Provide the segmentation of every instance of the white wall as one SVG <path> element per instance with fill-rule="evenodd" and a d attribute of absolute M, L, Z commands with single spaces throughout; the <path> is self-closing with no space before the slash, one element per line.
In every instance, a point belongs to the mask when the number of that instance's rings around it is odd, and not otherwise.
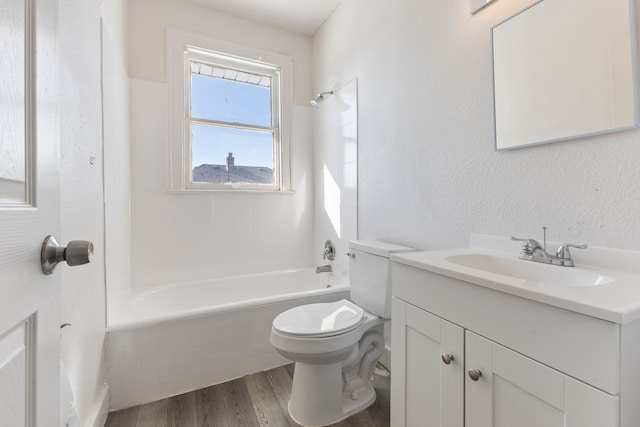
<path fill-rule="evenodd" d="M 312 264 L 313 224 L 312 133 L 310 100 L 311 88 L 311 38 L 227 15 L 189 3 L 166 0 L 135 0 L 129 2 L 129 52 L 131 135 L 131 287 L 196 280 L 305 266 Z M 303 104 L 294 106 L 292 128 L 293 186 L 295 194 L 256 194 L 222 193 L 178 194 L 168 192 L 168 88 L 165 79 L 166 32 L 170 28 L 291 56 L 294 66 L 294 98 Z"/>
<path fill-rule="evenodd" d="M 467 246 L 470 232 L 540 238 L 542 225 L 548 226 L 548 239 L 622 248 L 640 249 L 640 189 L 640 130 L 631 131 L 504 152 L 494 152 L 491 52 L 491 28 L 530 4 L 531 0 L 498 1 L 472 17 L 467 1 L 417 2 L 409 0 L 345 0 L 314 37 L 314 88 L 324 88 L 358 78 L 359 210 L 359 234 L 361 238 L 378 238 L 424 249 L 435 249 Z"/>
<path fill-rule="evenodd" d="M 129 73 L 132 78 L 161 82 L 166 80 L 166 31 L 168 27 L 183 31 L 228 41 L 237 44 L 287 55 L 293 58 L 294 64 L 295 104 L 307 105 L 311 95 L 311 77 L 312 73 L 311 54 L 311 37 L 276 28 L 233 16 L 183 0 L 129 0 L 130 17 L 129 24 Z"/>
<path fill-rule="evenodd" d="M 95 244 L 96 255 L 92 264 L 71 268 L 65 265 L 58 267 L 61 278 L 61 322 L 72 324 L 61 330 L 61 359 L 66 368 L 74 395 L 79 426 L 101 425 L 106 417 L 107 394 L 104 355 L 105 319 L 105 283 L 103 211 L 101 75 L 100 64 L 100 0 L 61 0 L 59 10 L 60 88 L 60 113 L 61 235 L 59 240 L 64 244 L 73 239 L 90 240 Z"/>
<path fill-rule="evenodd" d="M 102 63 L 104 162 L 105 237 L 106 281 L 109 301 L 115 301 L 130 288 L 131 277 L 131 257 L 130 184 L 131 178 L 129 106 L 129 80 L 127 68 L 128 49 L 127 44 L 128 1 L 124 0 L 111 0 L 104 5 L 102 25 Z M 116 304 L 106 304 L 109 315 L 118 308 Z"/>

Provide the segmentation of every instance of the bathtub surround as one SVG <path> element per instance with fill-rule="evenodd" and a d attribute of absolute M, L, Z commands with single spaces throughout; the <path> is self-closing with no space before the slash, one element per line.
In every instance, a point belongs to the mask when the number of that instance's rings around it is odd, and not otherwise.
<path fill-rule="evenodd" d="M 319 107 L 313 111 L 313 142 L 314 186 L 314 261 L 317 266 L 327 263 L 322 257 L 322 249 L 325 239 L 333 240 L 335 247 L 335 258 L 331 263 L 333 272 L 348 281 L 348 262 L 349 242 L 358 239 L 358 113 L 359 108 L 358 89 L 358 81 L 356 77 L 351 77 L 343 81 L 331 82 L 319 87 L 329 87 L 334 88 L 331 95 L 324 95 Z M 390 328 L 385 324 L 385 335 L 388 349 L 390 347 Z M 390 366 L 388 350 L 383 359 L 385 366 Z"/>
<path fill-rule="evenodd" d="M 133 79 L 130 83 L 131 96 L 132 180 L 131 218 L 132 224 L 132 288 L 278 270 L 311 265 L 310 246 L 313 220 L 311 195 L 311 180 L 306 167 L 310 167 L 310 136 L 304 134 L 304 128 L 311 129 L 310 107 L 293 107 L 293 139 L 296 143 L 293 153 L 295 193 L 280 194 L 266 193 L 227 192 L 188 194 L 167 191 L 167 152 L 169 131 L 167 124 L 153 127 L 146 126 L 157 117 L 166 115 L 168 111 L 167 84 Z M 159 263 L 157 248 L 164 248 L 163 260 Z"/>
<path fill-rule="evenodd" d="M 327 262 L 322 258 L 324 243 L 328 239 L 335 243 L 335 258 L 332 262 L 334 271 L 346 280 L 348 276 L 348 259 L 346 255 L 349 241 L 358 239 L 357 206 L 358 196 L 358 83 L 355 77 L 336 86 L 332 83 L 326 87 L 335 87 L 331 95 L 325 95 L 319 108 L 313 110 L 313 140 L 314 186 L 315 203 L 314 210 L 314 260 L 317 265 Z"/>
<path fill-rule="evenodd" d="M 218 314 L 213 320 L 199 317 L 160 325 L 134 326 L 127 330 L 119 329 L 120 308 L 130 306 L 129 294 L 148 286 L 206 280 L 313 265 L 316 251 L 314 245 L 314 207 L 312 133 L 312 109 L 307 101 L 311 98 L 311 38 L 240 19 L 191 3 L 166 0 L 136 0 L 129 3 L 128 50 L 129 86 L 117 89 L 128 94 L 129 103 L 131 188 L 109 186 L 110 194 L 117 202 L 106 210 L 114 227 L 123 222 L 122 215 L 130 199 L 130 265 L 118 254 L 113 254 L 115 273 L 123 273 L 122 280 L 108 280 L 108 324 L 112 327 L 107 344 L 107 354 L 112 391 L 111 408 L 119 408 L 208 385 L 286 362 L 268 345 L 268 327 L 264 334 L 265 346 L 256 336 L 250 351 L 244 346 L 232 346 L 229 340 L 221 347 L 219 341 L 206 341 L 187 351 L 188 360 L 181 360 L 174 350 L 188 346 L 172 334 L 175 326 L 183 337 L 192 335 L 183 331 L 207 330 L 207 337 L 225 337 L 230 331 L 215 328 L 210 322 L 226 324 Z M 227 192 L 184 194 L 168 191 L 168 164 L 169 130 L 165 120 L 169 110 L 169 87 L 165 79 L 165 35 L 169 28 L 228 41 L 291 56 L 294 64 L 295 95 L 291 136 L 292 148 L 293 192 L 277 194 Z M 245 309 L 227 312 L 241 324 L 248 318 L 256 318 L 259 324 L 247 323 L 240 334 L 250 334 L 262 324 L 269 325 L 276 314 L 294 305 L 278 304 L 262 305 L 263 311 L 249 314 Z M 355 105 L 355 89 L 351 89 L 350 105 Z M 118 155 L 118 142 L 108 153 Z M 211 363 L 215 358 L 228 360 L 222 364 Z M 183 369 L 175 369 L 176 363 L 184 363 Z M 130 280 L 125 279 L 129 267 Z"/>
<path fill-rule="evenodd" d="M 136 327 L 128 331 L 116 330 L 121 318 L 120 307 L 129 305 L 129 296 L 144 287 L 215 279 L 243 274 L 253 274 L 322 264 L 322 250 L 325 239 L 335 240 L 337 256 L 332 268 L 339 280 L 346 280 L 347 242 L 357 238 L 357 81 L 353 78 L 333 87 L 334 95 L 326 98 L 320 110 L 311 109 L 311 38 L 246 21 L 188 3 L 165 0 L 159 1 L 137 0 L 129 4 L 129 92 L 131 157 L 131 254 L 130 281 L 110 281 L 108 289 L 108 324 L 113 330 L 108 337 L 108 361 L 112 391 L 111 407 L 119 408 L 208 385 L 286 362 L 268 344 L 268 328 L 264 331 L 265 347 L 257 344 L 251 352 L 242 346 L 222 346 L 227 352 L 220 352 L 219 341 L 188 350 L 193 363 L 185 360 L 184 377 L 165 377 L 179 358 L 174 353 L 176 339 L 163 336 L 161 326 Z M 227 192 L 184 194 L 168 191 L 168 125 L 158 117 L 168 117 L 170 88 L 165 80 L 165 35 L 168 29 L 195 32 L 200 36 L 216 38 L 292 56 L 295 86 L 291 140 L 293 192 L 283 194 Z M 181 321 L 181 331 L 206 329 L 211 336 L 227 334 L 200 318 Z M 249 315 L 268 325 L 276 314 L 292 305 L 262 305 L 264 310 Z M 155 355 L 152 367 L 131 372 L 131 366 L 140 366 L 150 353 Z M 312 135 L 314 116 L 320 116 L 321 135 Z M 315 136 L 321 139 L 322 150 L 315 154 L 312 141 Z M 227 365 L 209 363 L 213 357 L 227 358 Z M 157 345 L 169 345 L 168 351 L 158 351 Z M 159 39 L 149 42 L 149 34 L 156 34 Z M 127 342 L 128 350 L 124 352 L 121 342 Z"/>
<path fill-rule="evenodd" d="M 312 265 L 313 213 L 311 109 L 307 102 L 311 96 L 311 38 L 228 15 L 193 3 L 165 0 L 136 0 L 129 3 L 129 59 L 131 122 L 131 282 L 109 287 L 109 294 L 118 294 L 117 287 L 124 293 L 131 288 L 277 270 Z M 291 137 L 293 192 L 284 194 L 265 194 L 230 192 L 183 194 L 168 191 L 168 164 L 169 130 L 165 119 L 169 113 L 169 88 L 166 79 L 166 35 L 169 28 L 290 56 L 294 64 L 295 97 Z M 157 251 L 161 247 L 165 248 L 162 262 L 158 262 Z"/>

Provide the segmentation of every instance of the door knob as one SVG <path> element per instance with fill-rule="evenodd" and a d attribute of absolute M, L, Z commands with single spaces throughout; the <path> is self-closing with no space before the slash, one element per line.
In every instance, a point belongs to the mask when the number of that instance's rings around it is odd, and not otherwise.
<path fill-rule="evenodd" d="M 51 274 L 56 265 L 61 262 L 66 261 L 69 266 L 82 265 L 91 262 L 94 251 L 93 242 L 79 240 L 70 241 L 66 247 L 62 247 L 53 236 L 49 235 L 44 240 L 41 251 L 41 261 L 43 273 L 47 275 Z"/>

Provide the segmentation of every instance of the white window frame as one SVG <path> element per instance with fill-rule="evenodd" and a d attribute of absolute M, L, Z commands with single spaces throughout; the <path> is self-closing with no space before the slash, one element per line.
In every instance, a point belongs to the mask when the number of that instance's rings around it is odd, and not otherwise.
<path fill-rule="evenodd" d="M 213 191 L 239 191 L 284 192 L 292 191 L 291 179 L 290 113 L 292 101 L 292 62 L 290 57 L 192 34 L 169 30 L 168 34 L 167 71 L 168 76 L 170 113 L 169 182 L 170 190 L 182 192 Z M 272 124 L 274 135 L 274 181 L 273 185 L 245 183 L 192 183 L 191 144 L 191 121 L 190 114 L 191 101 L 190 94 L 191 82 L 189 65 L 190 59 L 236 69 L 243 68 L 250 72 L 259 71 L 273 73 L 272 86 Z"/>

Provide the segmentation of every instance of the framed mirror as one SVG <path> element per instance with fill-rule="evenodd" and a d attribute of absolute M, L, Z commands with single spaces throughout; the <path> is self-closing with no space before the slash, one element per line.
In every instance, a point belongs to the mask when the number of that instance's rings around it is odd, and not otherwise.
<path fill-rule="evenodd" d="M 630 129 L 639 126 L 635 23 L 633 17 L 633 0 L 542 0 L 517 15 L 493 28 L 493 62 L 496 150 L 504 150 Z"/>

